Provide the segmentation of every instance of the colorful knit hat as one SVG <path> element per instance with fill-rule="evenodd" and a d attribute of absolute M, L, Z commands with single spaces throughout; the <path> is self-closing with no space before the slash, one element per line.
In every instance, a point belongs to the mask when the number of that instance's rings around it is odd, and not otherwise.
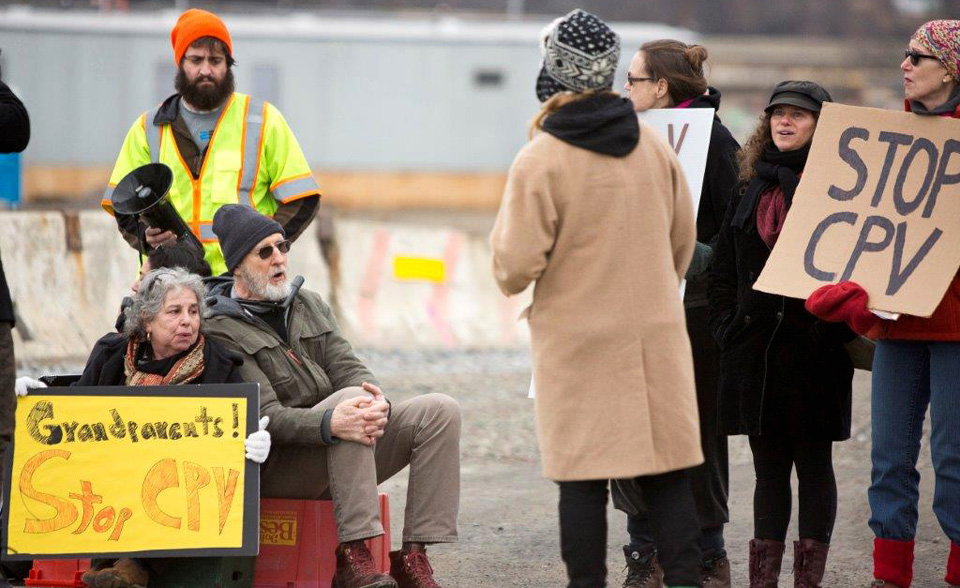
<path fill-rule="evenodd" d="M 955 79 L 960 80 L 960 20 L 937 20 L 928 22 L 920 27 L 911 38 L 926 49 L 938 59 Z"/>
<path fill-rule="evenodd" d="M 565 16 L 556 20 L 545 28 L 541 35 L 541 49 L 542 57 L 541 68 L 536 87 L 538 99 L 543 103 L 556 93 L 563 91 L 611 90 L 620 55 L 620 36 L 598 17 L 577 8 Z"/>
<path fill-rule="evenodd" d="M 187 49 L 193 43 L 202 37 L 213 37 L 223 42 L 227 46 L 228 55 L 232 56 L 233 52 L 230 34 L 222 20 L 210 12 L 200 9 L 192 8 L 181 14 L 176 24 L 171 31 L 171 43 L 173 48 L 175 61 L 178 67 Z"/>

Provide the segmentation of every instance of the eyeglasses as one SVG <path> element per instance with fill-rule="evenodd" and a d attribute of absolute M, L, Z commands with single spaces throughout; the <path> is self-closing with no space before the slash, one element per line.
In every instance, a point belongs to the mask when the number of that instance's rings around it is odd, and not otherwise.
<path fill-rule="evenodd" d="M 627 83 L 632 86 L 634 83 L 646 81 L 655 81 L 656 78 L 650 77 L 634 77 L 629 74 L 627 76 Z"/>
<path fill-rule="evenodd" d="M 264 246 L 257 250 L 257 254 L 262 260 L 266 260 L 272 257 L 273 253 L 274 247 L 282 254 L 288 253 L 290 249 L 291 243 L 289 240 L 284 240 L 274 244 L 269 244 Z"/>
<path fill-rule="evenodd" d="M 933 55 L 922 54 L 917 51 L 913 50 L 906 50 L 904 53 L 905 58 L 909 58 L 912 65 L 917 66 L 921 59 L 929 59 L 934 60 L 939 62 L 939 58 Z"/>

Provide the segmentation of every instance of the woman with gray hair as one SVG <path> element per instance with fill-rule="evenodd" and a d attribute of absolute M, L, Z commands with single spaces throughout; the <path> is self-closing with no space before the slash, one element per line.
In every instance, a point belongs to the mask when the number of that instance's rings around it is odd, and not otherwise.
<path fill-rule="evenodd" d="M 190 383 L 232 383 L 241 381 L 237 369 L 242 360 L 214 341 L 206 339 L 200 332 L 205 290 L 200 277 L 180 268 L 165 268 L 152 271 L 144 277 L 131 305 L 125 309 L 125 332 L 108 334 L 97 342 L 77 385 L 172 385 Z"/>
<path fill-rule="evenodd" d="M 124 333 L 110 333 L 97 341 L 77 386 L 134 386 L 233 383 L 242 382 L 238 369 L 243 360 L 213 340 L 205 338 L 201 332 L 205 290 L 200 277 L 179 267 L 154 269 L 143 278 L 130 306 L 125 309 Z M 167 558 L 143 559 L 96 560 L 93 567 L 82 576 L 85 584 L 94 588 L 133 588 L 146 586 L 151 576 L 161 574 L 174 560 Z M 260 423 L 260 430 L 249 435 L 246 441 L 246 458 L 262 464 L 269 454 L 270 438 L 265 417 Z"/>

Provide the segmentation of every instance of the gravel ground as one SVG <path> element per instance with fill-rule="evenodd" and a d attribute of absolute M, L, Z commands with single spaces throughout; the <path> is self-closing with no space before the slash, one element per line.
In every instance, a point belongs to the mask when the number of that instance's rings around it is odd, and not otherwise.
<path fill-rule="evenodd" d="M 359 350 L 360 354 L 380 379 L 394 403 L 419 394 L 442 391 L 460 401 L 463 415 L 460 544 L 431 547 L 430 555 L 438 576 L 447 588 L 518 588 L 565 585 L 565 572 L 559 557 L 555 485 L 541 477 L 534 429 L 533 402 L 527 398 L 530 376 L 530 357 L 526 351 L 394 352 Z M 839 513 L 824 587 L 867 587 L 872 579 L 872 535 L 866 524 L 869 514 L 866 492 L 869 481 L 869 374 L 858 372 L 855 382 L 853 438 L 835 447 L 835 464 L 839 487 Z M 731 518 L 726 534 L 735 586 L 746 586 L 746 546 L 751 536 L 753 475 L 750 453 L 744 438 L 731 438 Z M 944 566 L 949 545 L 932 515 L 932 470 L 926 441 L 918 467 L 925 481 L 922 488 L 914 587 L 924 588 L 943 587 Z M 622 579 L 623 558 L 620 546 L 626 539 L 624 515 L 610 508 L 609 585 L 618 587 Z M 406 471 L 381 486 L 390 495 L 394 547 L 398 546 L 405 502 Z M 783 568 L 782 585 L 789 585 L 792 557 L 788 551 Z"/>

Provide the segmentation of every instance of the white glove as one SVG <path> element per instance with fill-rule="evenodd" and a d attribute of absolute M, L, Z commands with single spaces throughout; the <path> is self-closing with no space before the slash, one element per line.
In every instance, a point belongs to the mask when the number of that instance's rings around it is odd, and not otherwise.
<path fill-rule="evenodd" d="M 47 388 L 46 384 L 38 380 L 25 376 L 23 376 L 16 379 L 15 386 L 15 394 L 19 397 L 27 395 L 30 389 L 34 389 Z"/>
<path fill-rule="evenodd" d="M 269 454 L 271 443 L 271 438 L 270 434 L 266 429 L 269 422 L 269 417 L 265 416 L 259 420 L 259 431 L 249 434 L 245 441 L 246 458 L 259 464 L 265 462 Z"/>

